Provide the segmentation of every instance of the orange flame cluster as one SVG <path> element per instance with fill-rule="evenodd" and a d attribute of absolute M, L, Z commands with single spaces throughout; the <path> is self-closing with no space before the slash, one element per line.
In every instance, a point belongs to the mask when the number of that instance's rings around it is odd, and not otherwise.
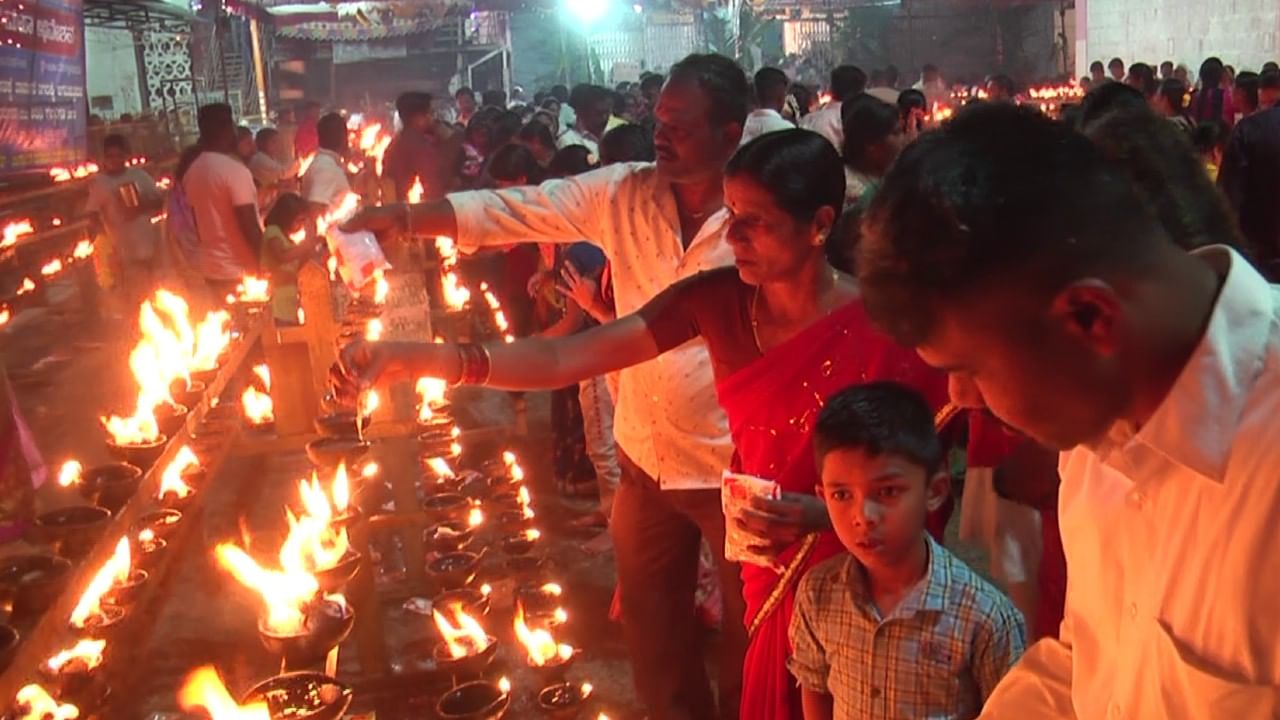
<path fill-rule="evenodd" d="M 458 251 L 454 239 L 444 236 L 439 236 L 434 239 L 440 260 L 440 269 L 442 273 L 442 293 L 446 306 L 451 310 L 461 310 L 470 302 L 471 296 L 470 290 L 463 286 L 456 272 L 458 261 Z"/>
<path fill-rule="evenodd" d="M 515 338 L 510 332 L 510 325 L 506 318 L 498 299 L 485 282 L 481 282 L 480 287 L 483 296 L 493 315 L 494 322 L 497 329 L 503 336 L 504 342 L 509 343 L 514 342 Z"/>
<path fill-rule="evenodd" d="M 478 621 L 465 612 L 461 605 L 451 605 L 449 609 L 453 617 L 452 621 L 444 616 L 438 609 L 432 609 L 433 617 L 452 658 L 457 659 L 480 653 L 489 645 L 487 634 Z"/>
<path fill-rule="evenodd" d="M 316 226 L 317 234 L 322 236 L 326 234 L 331 226 L 339 226 L 351 219 L 359 209 L 361 200 L 359 195 L 348 191 L 338 202 L 316 220 Z"/>
<path fill-rule="evenodd" d="M 281 550 L 281 564 L 285 567 L 300 567 L 309 573 L 327 570 L 337 565 L 349 551 L 350 545 L 346 530 L 333 526 L 333 520 L 348 511 L 350 499 L 350 483 L 345 463 L 340 463 L 327 494 L 314 471 L 310 478 L 299 481 L 299 492 L 303 508 L 302 514 L 296 516 L 291 510 L 285 509 L 290 530 Z"/>
<path fill-rule="evenodd" d="M 132 563 L 129 539 L 123 536 L 118 542 L 112 555 L 99 569 L 89 583 L 70 615 L 70 622 L 73 627 L 84 629 L 91 619 L 101 614 L 102 608 L 102 598 L 112 587 L 124 584 L 129 578 Z"/>
<path fill-rule="evenodd" d="M 183 475 L 190 470 L 200 468 L 200 461 L 189 446 L 184 445 L 163 472 L 157 496 L 162 499 L 167 495 L 172 494 L 179 500 L 191 496 L 195 491 L 183 479 Z"/>
<path fill-rule="evenodd" d="M 241 397 L 243 411 L 246 418 L 252 425 L 260 425 L 274 421 L 274 408 L 272 398 L 270 394 L 271 382 L 269 368 L 264 364 L 260 364 L 253 367 L 253 372 L 262 381 L 264 390 L 259 390 L 253 383 L 247 386 Z"/>
<path fill-rule="evenodd" d="M 409 189 L 406 197 L 408 203 L 413 204 L 421 203 L 425 193 L 425 190 L 420 178 L 415 176 L 413 184 Z"/>
<path fill-rule="evenodd" d="M 194 671 L 186 678 L 178 696 L 179 704 L 184 711 L 191 712 L 199 708 L 204 710 L 212 720 L 273 720 L 266 701 L 260 701 L 241 706 L 233 699 L 216 670 L 211 666 L 203 666 Z"/>
<path fill-rule="evenodd" d="M 82 179 L 99 172 L 100 168 L 96 163 L 89 161 L 69 168 L 63 167 L 54 167 L 49 170 L 49 175 L 54 182 L 58 183 L 70 181 L 74 179 Z"/>
<path fill-rule="evenodd" d="M 382 269 L 378 269 L 373 272 L 374 292 L 374 303 L 380 306 L 385 304 L 389 295 L 389 284 Z"/>
<path fill-rule="evenodd" d="M 266 608 L 265 629 L 282 635 L 297 634 L 304 630 L 306 621 L 305 606 L 319 593 L 319 585 L 315 577 L 298 565 L 268 570 L 234 544 L 223 543 L 216 546 L 215 553 L 219 563 L 226 569 L 243 585 L 259 594 Z"/>
<path fill-rule="evenodd" d="M 45 661 L 45 666 L 50 670 L 56 672 L 71 662 L 78 661 L 83 665 L 85 670 L 91 670 L 101 665 L 103 661 L 106 644 L 106 640 L 81 639 L 73 646 L 57 653 Z"/>
<path fill-rule="evenodd" d="M 258 277 L 254 275 L 245 275 L 236 288 L 235 295 L 228 298 L 228 303 L 238 302 L 245 303 L 264 303 L 270 301 L 270 284 L 268 279 Z"/>
<path fill-rule="evenodd" d="M 513 625 L 516 636 L 521 644 L 525 647 L 530 664 L 540 667 L 557 660 L 564 662 L 571 658 L 575 651 L 573 647 L 564 643 L 558 643 L 548 630 L 540 628 L 536 629 L 529 628 L 525 621 L 523 603 L 517 602 Z"/>
<path fill-rule="evenodd" d="M 384 131 L 382 123 L 373 122 L 366 125 L 358 126 L 352 129 L 352 147 L 358 147 L 361 153 L 373 160 L 376 174 L 382 177 L 384 156 L 386 151 L 393 139 L 392 133 Z"/>
<path fill-rule="evenodd" d="M 78 484 L 82 478 L 83 465 L 78 461 L 73 459 L 64 462 L 59 471 L 57 479 L 58 485 L 65 488 Z"/>
<path fill-rule="evenodd" d="M 74 720 L 80 716 L 80 709 L 74 705 L 61 703 L 57 701 L 41 686 L 37 684 L 29 684 L 18 691 L 15 698 L 18 709 L 22 713 L 17 720 Z"/>
<path fill-rule="evenodd" d="M 35 233 L 35 226 L 30 218 L 23 218 L 18 220 L 6 223 L 0 231 L 0 249 L 4 249 L 12 246 L 16 244 L 19 238 Z"/>
<path fill-rule="evenodd" d="M 426 377 L 421 377 L 416 380 L 415 391 L 420 397 L 419 414 L 419 421 L 428 422 L 434 418 L 436 410 L 440 409 L 446 402 L 447 383 L 442 379 Z"/>

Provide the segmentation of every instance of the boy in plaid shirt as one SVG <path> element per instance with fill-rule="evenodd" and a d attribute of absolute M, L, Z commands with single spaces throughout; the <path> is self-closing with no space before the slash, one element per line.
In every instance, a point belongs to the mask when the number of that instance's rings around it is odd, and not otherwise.
<path fill-rule="evenodd" d="M 1026 641 L 1025 621 L 1006 596 L 929 537 L 924 528 L 927 513 L 941 504 L 950 493 L 943 452 L 927 403 L 913 391 L 896 383 L 876 382 L 847 389 L 830 398 L 820 414 L 814 433 L 821 484 L 816 490 L 826 503 L 834 529 L 850 555 L 836 557 L 813 568 L 800 583 L 790 632 L 793 654 L 788 665 L 802 687 L 804 719 L 859 718 L 927 718 L 931 720 L 975 718 L 992 689 L 1023 652 Z"/>

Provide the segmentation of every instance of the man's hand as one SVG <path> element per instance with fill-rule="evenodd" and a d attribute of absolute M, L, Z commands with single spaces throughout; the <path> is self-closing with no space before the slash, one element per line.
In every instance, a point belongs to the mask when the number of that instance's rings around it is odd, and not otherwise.
<path fill-rule="evenodd" d="M 393 234 L 405 230 L 406 209 L 400 204 L 391 205 L 365 207 L 340 228 L 344 232 L 369 231 L 379 235 Z"/>

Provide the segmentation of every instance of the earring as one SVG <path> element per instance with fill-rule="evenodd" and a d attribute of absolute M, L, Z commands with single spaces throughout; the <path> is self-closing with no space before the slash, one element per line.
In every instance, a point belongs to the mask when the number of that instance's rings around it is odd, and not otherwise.
<path fill-rule="evenodd" d="M 816 237 L 813 242 L 813 246 L 820 247 L 824 245 L 827 239 L 826 233 L 819 233 Z"/>

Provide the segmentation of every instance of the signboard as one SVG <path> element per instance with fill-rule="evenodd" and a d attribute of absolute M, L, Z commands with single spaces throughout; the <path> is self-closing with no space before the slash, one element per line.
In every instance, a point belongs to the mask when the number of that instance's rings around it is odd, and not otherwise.
<path fill-rule="evenodd" d="M 82 0 L 26 0 L 0 3 L 0 174 L 77 163 L 86 156 L 85 53 Z"/>

